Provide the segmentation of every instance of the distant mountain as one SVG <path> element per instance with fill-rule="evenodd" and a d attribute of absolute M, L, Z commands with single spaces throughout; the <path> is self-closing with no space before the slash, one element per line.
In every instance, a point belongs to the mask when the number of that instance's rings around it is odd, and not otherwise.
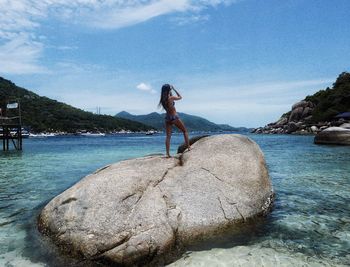
<path fill-rule="evenodd" d="M 184 113 L 178 113 L 181 119 L 185 124 L 188 131 L 240 131 L 246 128 L 235 128 L 229 125 L 225 124 L 216 124 L 198 116 L 191 115 Z M 164 123 L 165 113 L 160 114 L 156 112 L 151 113 L 146 115 L 134 115 L 127 112 L 123 111 L 116 115 L 116 117 L 123 118 L 143 123 L 159 130 L 164 130 Z"/>
<path fill-rule="evenodd" d="M 101 115 L 97 115 L 48 98 L 40 96 L 26 89 L 17 86 L 10 81 L 0 77 L 0 108 L 4 109 L 8 100 L 15 99 L 19 99 L 22 113 L 22 125 L 31 127 L 32 131 L 40 132 L 45 131 L 58 131 L 75 132 L 79 130 L 98 131 L 102 132 L 123 130 L 140 131 L 149 130 L 153 128 L 140 123 L 121 118 L 117 118 L 113 116 Z"/>
<path fill-rule="evenodd" d="M 133 115 L 125 111 L 124 111 L 117 113 L 116 117 L 121 118 L 127 119 L 138 122 L 143 123 L 150 126 L 155 128 L 158 129 L 164 128 L 164 115 L 158 114 L 160 113 L 155 112 L 145 115 Z"/>

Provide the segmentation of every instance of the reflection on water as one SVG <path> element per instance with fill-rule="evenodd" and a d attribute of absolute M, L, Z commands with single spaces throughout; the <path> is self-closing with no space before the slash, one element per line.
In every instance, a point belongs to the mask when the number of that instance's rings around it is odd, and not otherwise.
<path fill-rule="evenodd" d="M 276 194 L 276 199 L 273 212 L 261 222 L 247 227 L 238 234 L 226 237 L 224 242 L 212 243 L 210 247 L 202 247 L 205 251 L 192 252 L 176 262 L 174 266 L 192 265 L 197 266 L 210 266 L 209 262 L 216 266 L 280 265 L 284 262 L 296 263 L 293 265 L 323 265 L 350 264 L 349 252 L 350 248 L 350 147 L 324 146 L 315 146 L 311 137 L 305 136 L 251 135 L 264 152 Z M 55 252 L 43 245 L 41 237 L 37 233 L 35 225 L 36 216 L 44 204 L 87 174 L 107 164 L 125 159 L 153 153 L 163 152 L 164 136 L 120 136 L 93 138 L 75 137 L 59 137 L 47 139 L 25 139 L 23 152 L 12 151 L 0 153 L 0 266 L 59 266 L 65 260 L 57 261 Z M 173 154 L 182 139 L 182 135 L 175 135 L 173 139 Z"/>

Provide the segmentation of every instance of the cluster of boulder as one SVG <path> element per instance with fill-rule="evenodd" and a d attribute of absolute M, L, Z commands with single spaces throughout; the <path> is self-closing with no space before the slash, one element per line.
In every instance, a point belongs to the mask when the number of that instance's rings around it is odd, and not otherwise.
<path fill-rule="evenodd" d="M 252 133 L 265 134 L 316 134 L 330 127 L 337 127 L 347 122 L 347 121 L 342 118 L 337 120 L 322 122 L 313 123 L 311 120 L 312 118 L 312 112 L 316 105 L 310 101 L 302 101 L 298 102 L 292 106 L 292 110 L 290 112 L 283 114 L 279 120 L 275 122 L 259 128 L 253 129 Z"/>
<path fill-rule="evenodd" d="M 270 210 L 274 195 L 263 154 L 258 145 L 246 136 L 238 135 L 216 135 L 202 138 L 193 144 L 191 151 L 185 151 L 172 158 L 156 155 L 124 161 L 107 166 L 86 177 L 49 202 L 41 212 L 38 221 L 39 230 L 50 238 L 63 251 L 84 261 L 103 262 L 110 266 L 162 266 L 169 262 L 169 255 L 179 255 L 187 245 L 209 238 L 215 238 L 231 229 L 240 229 L 239 226 L 252 219 L 265 214 Z"/>

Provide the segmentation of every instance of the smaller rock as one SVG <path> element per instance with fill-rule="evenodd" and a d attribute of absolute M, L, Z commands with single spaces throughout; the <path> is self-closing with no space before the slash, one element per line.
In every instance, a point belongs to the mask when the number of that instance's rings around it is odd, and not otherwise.
<path fill-rule="evenodd" d="M 316 126 L 311 126 L 311 130 L 313 133 L 317 133 L 318 131 L 318 127 Z"/>
<path fill-rule="evenodd" d="M 252 133 L 261 134 L 263 132 L 263 128 L 261 127 L 257 128 L 252 131 Z"/>
<path fill-rule="evenodd" d="M 344 123 L 340 125 L 341 128 L 350 129 L 350 123 Z"/>
<path fill-rule="evenodd" d="M 348 129 L 340 127 L 329 127 L 326 129 L 322 131 L 325 132 L 329 132 L 338 131 L 336 132 L 341 131 L 350 131 L 350 129 Z"/>
<path fill-rule="evenodd" d="M 350 145 L 350 129 L 339 127 L 329 127 L 316 135 L 314 141 L 315 144 L 323 144 L 342 145 Z"/>
<path fill-rule="evenodd" d="M 322 128 L 320 127 L 327 126 L 327 122 L 318 122 L 317 127 Z"/>

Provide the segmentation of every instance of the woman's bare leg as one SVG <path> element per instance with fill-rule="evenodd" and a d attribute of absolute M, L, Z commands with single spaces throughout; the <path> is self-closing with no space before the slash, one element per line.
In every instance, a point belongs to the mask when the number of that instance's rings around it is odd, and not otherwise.
<path fill-rule="evenodd" d="M 189 141 L 188 134 L 187 130 L 183 122 L 179 119 L 173 122 L 175 125 L 176 126 L 183 132 L 185 142 L 187 145 L 188 150 L 190 150 L 190 145 Z"/>
<path fill-rule="evenodd" d="M 165 143 L 166 147 L 166 153 L 167 157 L 170 157 L 170 142 L 172 131 L 172 127 L 171 123 L 166 122 L 165 125 L 166 123 L 166 139 Z"/>

